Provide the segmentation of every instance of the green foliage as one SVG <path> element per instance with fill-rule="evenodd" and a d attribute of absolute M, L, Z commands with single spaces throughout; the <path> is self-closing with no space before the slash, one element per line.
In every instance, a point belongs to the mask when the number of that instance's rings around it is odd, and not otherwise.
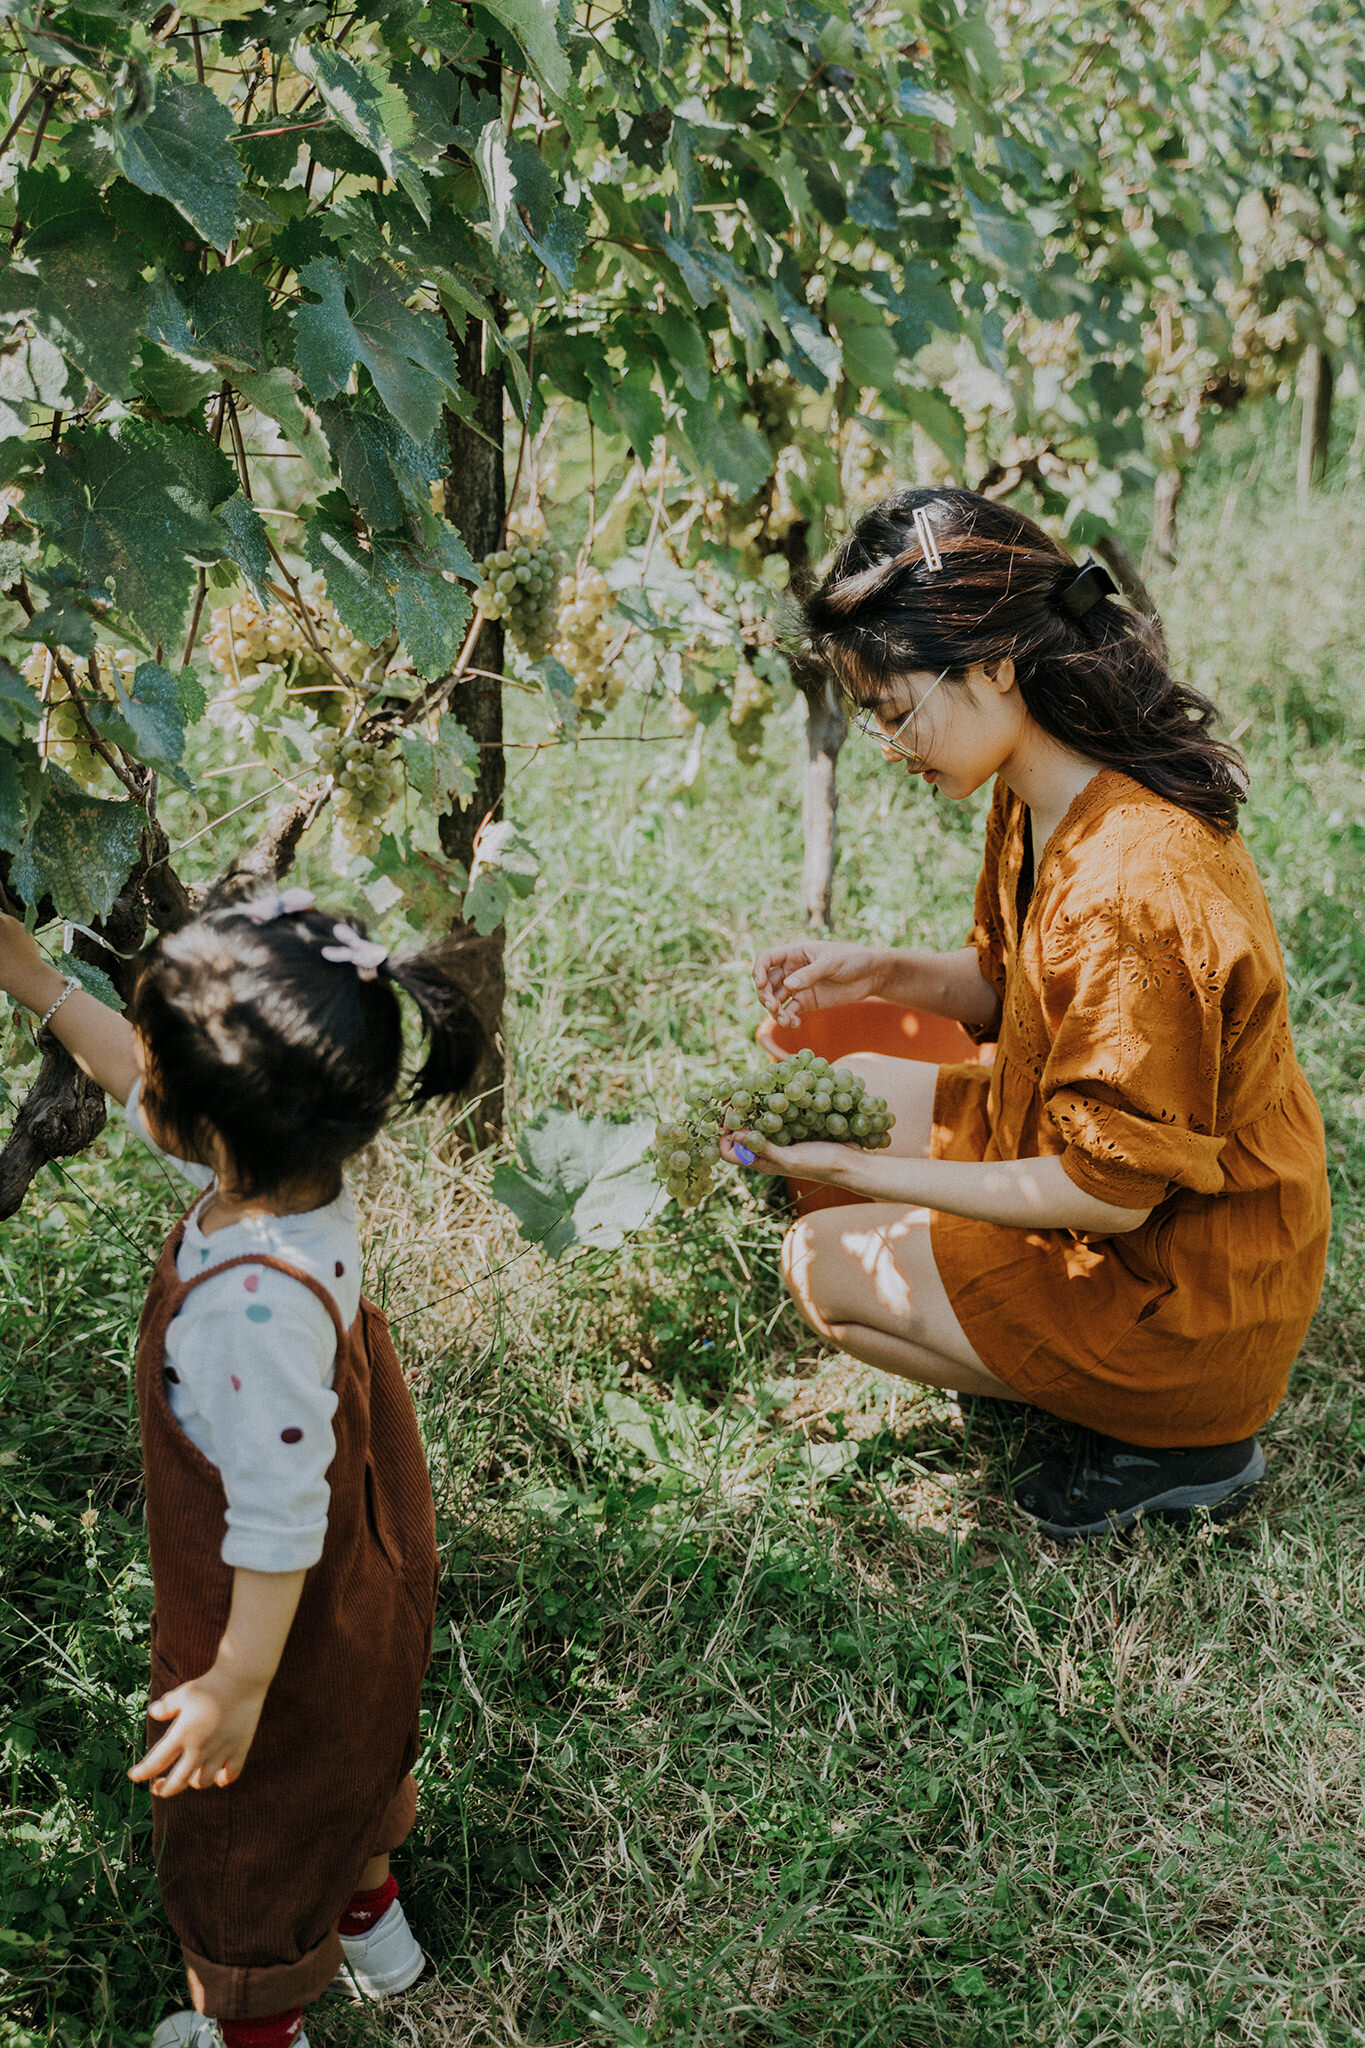
<path fill-rule="evenodd" d="M 597 1116 L 583 1118 L 564 1108 L 544 1108 L 522 1131 L 517 1165 L 500 1165 L 495 1172 L 492 1193 L 516 1215 L 522 1236 L 556 1258 L 575 1245 L 597 1249 L 611 1249 L 646 1221 L 657 1205 L 657 1189 L 646 1157 L 654 1132 L 649 1120 L 633 1119 L 623 1122 Z"/>
<path fill-rule="evenodd" d="M 4 524 L 8 587 L 43 645 L 89 656 L 98 626 L 170 671 L 196 661 L 201 621 L 234 578 L 304 622 L 311 570 L 348 631 L 377 652 L 358 717 L 385 731 L 423 726 L 425 700 L 402 680 L 445 678 L 464 648 L 473 564 L 431 500 L 447 469 L 446 426 L 467 410 L 456 353 L 471 321 L 482 322 L 530 435 L 552 408 L 596 436 L 605 468 L 693 513 L 670 519 L 666 549 L 681 561 L 782 558 L 851 494 L 851 454 L 896 431 L 958 474 L 1013 460 L 1039 440 L 1057 450 L 1055 504 L 1073 519 L 1111 516 L 1124 474 L 1143 468 L 1142 333 L 1172 275 L 1214 303 L 1217 281 L 1236 269 L 1235 199 L 1271 141 L 1287 163 L 1277 73 L 1245 100 L 1238 63 L 1260 0 L 1221 10 L 1213 90 L 1232 139 L 1197 220 L 1163 167 L 1208 118 L 1188 55 L 1198 34 L 1156 9 L 1120 30 L 1091 12 L 945 8 L 853 14 L 785 0 L 596 10 L 505 0 L 469 11 L 448 2 L 339 16 L 226 2 L 189 22 L 146 6 L 75 13 L 59 34 L 23 4 L 9 10 L 0 70 L 28 157 L 0 205 L 12 248 L 0 295 L 12 338 L 0 372 L 0 461 L 20 490 Z M 136 715 L 98 683 L 68 674 L 62 686 L 113 744 L 127 801 L 154 805 L 149 770 L 174 775 L 180 759 L 159 718 Z M 1060 378 L 1038 374 L 1038 328 L 1061 323 L 1077 340 Z M 284 709 L 279 691 L 253 701 L 257 748 Z M 1339 136 L 1322 133 L 1338 199 L 1350 181 Z M 1157 85 L 1139 100 L 1125 89 L 1139 52 Z M 1327 237 L 1340 271 L 1356 260 L 1344 231 Z M 1277 47 L 1285 76 L 1300 45 L 1286 28 Z M 46 797 L 44 752 L 29 806 Z"/>
<path fill-rule="evenodd" d="M 1222 1533 L 1150 1530 L 1119 1550 L 1060 1553 L 1012 1525 L 1003 1491 L 1020 1440 L 988 1414 L 850 1370 L 795 1320 L 777 1273 L 781 1221 L 738 1194 L 609 1254 L 543 1260 L 488 1198 L 489 1160 L 452 1160 L 437 1118 L 397 1127 L 357 1178 L 370 1292 L 391 1314 L 435 1472 L 444 1576 L 425 1714 L 418 1829 L 396 1863 L 408 1912 L 436 1968 L 398 2007 L 358 2012 L 329 1996 L 307 2014 L 314 2048 L 449 2048 L 453 2041 L 793 2048 L 994 2048 L 1114 2041 L 1128 2048 L 1356 2048 L 1360 2031 L 1357 1924 L 1365 1594 L 1363 1491 L 1365 932 L 1362 928 L 1360 488 L 1330 495 L 1286 551 L 1273 417 L 1232 429 L 1242 460 L 1191 485 L 1183 562 L 1159 590 L 1176 663 L 1247 729 L 1252 795 L 1245 823 L 1284 941 L 1297 1040 L 1327 1121 L 1338 1225 L 1326 1297 L 1268 1441 L 1271 1480 L 1259 1503 Z M 185 2003 L 177 1954 L 156 1898 L 146 1795 L 125 1783 L 145 1703 L 147 1586 L 129 1362 L 149 1261 L 184 1197 L 153 1162 L 135 1163 L 114 1122 L 94 1155 L 43 1183 L 0 1241 L 0 1709 L 5 1755 L 0 2037 L 6 2048 L 142 2048 L 159 2014 Z M 686 738 L 544 750 L 521 799 L 555 911 L 514 911 L 509 1018 L 515 1092 L 535 1100 L 548 1067 L 581 1118 L 673 1097 L 688 1066 L 751 1042 L 747 958 L 799 918 L 798 728 L 775 719 L 757 778 L 723 755 L 680 797 L 656 764 Z M 956 943 L 969 917 L 982 814 L 959 826 L 869 758 L 845 782 L 839 929 L 864 943 Z M 1286 707 L 1291 657 L 1353 716 L 1320 739 Z M 512 742 L 538 738 L 541 707 L 518 693 L 508 707 Z"/>

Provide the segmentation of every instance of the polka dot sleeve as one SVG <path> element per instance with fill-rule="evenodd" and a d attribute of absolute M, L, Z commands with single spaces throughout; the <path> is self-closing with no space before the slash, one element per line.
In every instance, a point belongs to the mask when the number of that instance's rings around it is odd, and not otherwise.
<path fill-rule="evenodd" d="M 227 1531 L 221 1554 L 226 1564 L 270 1573 L 309 1568 L 322 1555 L 330 1497 L 327 1476 L 336 1449 L 331 1425 L 337 1402 L 330 1384 L 336 1349 L 335 1327 L 322 1303 L 297 1281 L 268 1267 L 234 1266 L 196 1289 L 168 1329 L 166 1353 L 167 1390 L 175 1418 L 219 1469 L 227 1499 Z"/>

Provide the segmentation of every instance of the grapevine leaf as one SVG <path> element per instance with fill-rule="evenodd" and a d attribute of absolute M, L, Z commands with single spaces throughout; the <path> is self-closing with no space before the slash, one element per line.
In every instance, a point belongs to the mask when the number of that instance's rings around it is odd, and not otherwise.
<path fill-rule="evenodd" d="M 36 695 L 11 664 L 0 656 L 0 743 L 10 746 L 16 745 L 26 730 L 36 730 L 42 718 L 42 707 Z"/>
<path fill-rule="evenodd" d="M 424 543 L 441 568 L 473 584 L 480 581 L 479 573 L 457 528 L 443 517 L 433 515 L 424 525 Z"/>
<path fill-rule="evenodd" d="M 230 141 L 235 127 L 230 112 L 209 88 L 168 70 L 156 75 L 155 99 L 150 111 L 116 118 L 113 129 L 113 154 L 127 179 L 144 191 L 167 199 L 212 246 L 224 252 L 233 237 L 244 178 L 243 166 Z"/>
<path fill-rule="evenodd" d="M 305 552 L 310 565 L 324 576 L 327 593 L 345 627 L 368 645 L 378 645 L 393 629 L 393 602 L 386 583 L 371 553 L 361 546 L 350 507 L 342 494 L 333 491 L 322 498 L 304 528 Z"/>
<path fill-rule="evenodd" d="M 123 237 L 108 236 L 70 241 L 44 251 L 38 262 L 14 262 L 0 277 L 0 315 L 31 317 L 40 334 L 63 353 L 80 372 L 109 394 L 125 398 L 134 395 L 129 373 L 137 352 L 146 294 L 137 275 L 135 254 Z"/>
<path fill-rule="evenodd" d="M 440 437 L 435 435 L 423 446 L 414 441 L 390 414 L 379 407 L 370 393 L 356 399 L 327 401 L 319 409 L 319 416 L 336 458 L 345 492 L 371 526 L 381 530 L 401 528 L 406 511 L 421 513 L 431 508 L 430 486 L 440 478 L 447 458 Z"/>
<path fill-rule="evenodd" d="M 8 747 L 0 747 L 0 849 L 15 853 L 22 844 L 27 824 L 23 781 L 16 756 Z"/>
<path fill-rule="evenodd" d="M 363 363 L 385 405 L 415 442 L 425 445 L 437 431 L 442 401 L 459 389 L 454 356 L 444 329 L 434 317 L 407 309 L 386 273 L 351 257 L 344 272 L 331 258 L 317 258 L 299 272 L 300 283 L 318 295 L 319 303 L 303 305 L 294 315 L 300 371 L 314 399 L 335 398 L 346 386 L 354 363 Z"/>
<path fill-rule="evenodd" d="M 43 335 L 36 334 L 26 339 L 20 337 L 12 340 L 0 357 L 0 438 L 24 435 L 30 423 L 30 406 L 59 409 L 72 405 L 75 396 L 67 389 L 67 365 L 60 350 Z"/>
<path fill-rule="evenodd" d="M 89 656 L 95 649 L 95 630 L 88 611 L 79 603 L 63 597 L 35 614 L 26 626 L 15 630 L 14 637 L 49 646 L 62 647 L 79 656 Z"/>
<path fill-rule="evenodd" d="M 199 441 L 216 457 L 206 438 L 148 422 L 124 421 L 118 435 L 98 427 L 71 434 L 57 447 L 43 446 L 44 476 L 26 493 L 25 510 L 41 528 L 49 550 L 57 552 L 87 590 L 107 590 L 135 630 L 163 643 L 174 641 L 182 624 L 194 582 L 193 561 L 217 561 L 225 551 L 222 533 L 213 520 L 195 469 Z"/>
<path fill-rule="evenodd" d="M 194 786 L 180 765 L 184 750 L 185 731 L 178 679 L 155 662 L 143 662 L 136 670 L 131 689 L 126 689 L 116 669 L 111 669 L 115 702 L 93 702 L 89 707 L 90 721 L 101 733 L 142 762 L 169 776 L 179 787 L 192 791 Z"/>
<path fill-rule="evenodd" d="M 541 681 L 553 726 L 570 736 L 576 736 L 580 725 L 580 713 L 576 698 L 576 680 L 563 663 L 553 656 L 548 656 L 537 665 L 535 672 Z"/>
<path fill-rule="evenodd" d="M 122 1012 L 124 1004 L 108 975 L 100 968 L 71 954 L 64 957 L 63 971 L 77 981 L 84 990 L 111 1010 Z"/>
<path fill-rule="evenodd" d="M 899 402 L 906 413 L 920 425 L 956 466 L 960 467 L 966 463 L 966 428 L 961 414 L 949 401 L 933 391 L 901 389 L 898 394 Z"/>
<path fill-rule="evenodd" d="M 300 381 L 296 374 L 284 367 L 277 367 L 259 374 L 234 373 L 234 380 L 252 405 L 277 423 L 293 448 L 302 456 L 319 480 L 329 483 L 332 479 L 332 464 L 327 444 L 314 416 L 306 410 L 299 397 Z"/>
<path fill-rule="evenodd" d="M 525 54 L 542 85 L 553 99 L 562 100 L 571 92 L 571 78 L 567 59 L 556 35 L 556 9 L 541 0 L 482 0 L 488 11 L 510 31 Z"/>
<path fill-rule="evenodd" d="M 213 369 L 201 369 L 145 340 L 141 348 L 141 361 L 131 374 L 134 387 L 148 399 L 157 412 L 169 418 L 182 418 L 199 410 L 217 386 L 219 380 Z"/>
<path fill-rule="evenodd" d="M 687 439 L 703 470 L 713 473 L 719 483 L 730 485 L 741 500 L 751 497 L 761 487 L 771 470 L 772 460 L 770 447 L 764 437 L 740 419 L 724 391 L 717 398 L 710 396 L 689 402 L 682 419 Z"/>
<path fill-rule="evenodd" d="M 265 332 L 270 300 L 263 281 L 235 265 L 213 272 L 200 284 L 189 301 L 188 313 L 199 351 L 224 369 L 261 374 L 268 366 Z"/>
<path fill-rule="evenodd" d="M 402 734 L 408 781 L 436 816 L 449 811 L 454 801 L 466 808 L 475 790 L 479 758 L 477 743 L 449 713 L 439 721 L 435 740 L 412 728 Z"/>
<path fill-rule="evenodd" d="M 503 1163 L 494 1170 L 492 1194 L 517 1217 L 520 1235 L 556 1259 L 576 1244 L 610 1249 L 646 1222 L 661 1201 L 661 1192 L 645 1155 L 653 1140 L 654 1126 L 649 1119 L 615 1120 L 599 1116 L 583 1117 L 563 1107 L 548 1107 L 522 1129 L 517 1163 Z"/>
<path fill-rule="evenodd" d="M 167 422 L 133 421 L 122 430 L 124 445 L 137 446 L 164 467 L 170 491 L 179 503 L 198 512 L 216 511 L 237 489 L 237 473 L 223 450 L 200 428 Z"/>
<path fill-rule="evenodd" d="M 296 68 L 315 85 L 326 107 L 343 128 L 377 157 L 386 175 L 397 180 L 425 221 L 430 215 L 425 185 L 418 167 L 407 152 L 414 130 L 412 111 L 400 88 L 378 63 L 368 60 L 356 61 L 327 44 L 296 42 L 290 53 Z"/>
<path fill-rule="evenodd" d="M 508 820 L 484 827 L 477 838 L 461 915 L 484 937 L 502 923 L 512 902 L 530 896 L 539 874 L 539 857 L 516 825 Z"/>
<path fill-rule="evenodd" d="M 377 567 L 394 592 L 396 627 L 419 675 L 428 681 L 445 673 L 456 659 L 471 609 L 469 594 L 458 584 L 447 582 L 439 570 L 412 549 L 385 536 L 373 536 L 371 546 Z"/>
<path fill-rule="evenodd" d="M 605 429 L 623 431 L 643 468 L 648 469 L 655 439 L 663 432 L 664 421 L 662 404 L 653 385 L 653 374 L 649 362 L 635 365 L 624 374 L 593 378 L 598 401 L 593 408 Z M 764 475 L 770 466 L 765 444 Z"/>
<path fill-rule="evenodd" d="M 269 550 L 266 528 L 256 508 L 239 490 L 216 510 L 216 522 L 224 539 L 224 553 L 243 573 L 254 587 L 263 605 L 268 608 L 271 600 L 265 586 L 272 574 L 274 566 Z"/>
<path fill-rule="evenodd" d="M 208 703 L 207 693 L 203 684 L 192 668 L 182 668 L 178 676 L 179 705 L 184 725 L 189 726 L 195 724 L 205 715 Z"/>
<path fill-rule="evenodd" d="M 129 802 L 86 796 L 61 770 L 49 769 L 44 779 L 47 786 L 44 799 L 13 865 L 14 884 L 26 902 L 34 903 L 49 894 L 59 915 L 87 922 L 106 917 L 135 864 L 146 819 L 141 809 Z"/>

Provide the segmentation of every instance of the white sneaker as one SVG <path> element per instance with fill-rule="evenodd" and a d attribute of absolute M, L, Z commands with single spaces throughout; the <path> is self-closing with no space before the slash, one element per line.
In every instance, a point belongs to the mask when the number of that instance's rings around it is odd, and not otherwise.
<path fill-rule="evenodd" d="M 346 1960 L 334 1981 L 335 1986 L 356 2000 L 382 2001 L 397 1995 L 414 1984 L 425 1968 L 427 1960 L 411 1932 L 400 1901 L 396 1898 L 372 1928 L 365 1935 L 340 1936 Z"/>
<path fill-rule="evenodd" d="M 217 2021 L 192 2011 L 183 2011 L 168 2016 L 159 2023 L 151 2038 L 150 2048 L 222 2048 L 223 2036 Z M 302 2032 L 295 2037 L 293 2048 L 310 2048 L 306 2035 Z"/>

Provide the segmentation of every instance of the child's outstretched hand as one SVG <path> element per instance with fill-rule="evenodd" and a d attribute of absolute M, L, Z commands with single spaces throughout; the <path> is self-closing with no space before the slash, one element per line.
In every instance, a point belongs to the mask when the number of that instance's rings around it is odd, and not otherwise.
<path fill-rule="evenodd" d="M 154 1720 L 171 1722 L 170 1728 L 128 1775 L 135 1783 L 150 1779 L 153 1795 L 167 1799 L 187 1789 L 226 1788 L 240 1775 L 258 1725 L 266 1691 L 246 1691 L 238 1679 L 222 1674 L 215 1665 L 200 1678 L 183 1683 L 152 1703 L 147 1711 Z"/>
<path fill-rule="evenodd" d="M 31 1007 L 44 1007 L 34 1000 L 35 996 L 45 993 L 48 982 L 53 978 L 53 971 L 45 960 L 34 938 L 18 920 L 0 911 L 0 990 Z M 56 976 L 57 988 L 62 987 L 61 976 Z"/>

